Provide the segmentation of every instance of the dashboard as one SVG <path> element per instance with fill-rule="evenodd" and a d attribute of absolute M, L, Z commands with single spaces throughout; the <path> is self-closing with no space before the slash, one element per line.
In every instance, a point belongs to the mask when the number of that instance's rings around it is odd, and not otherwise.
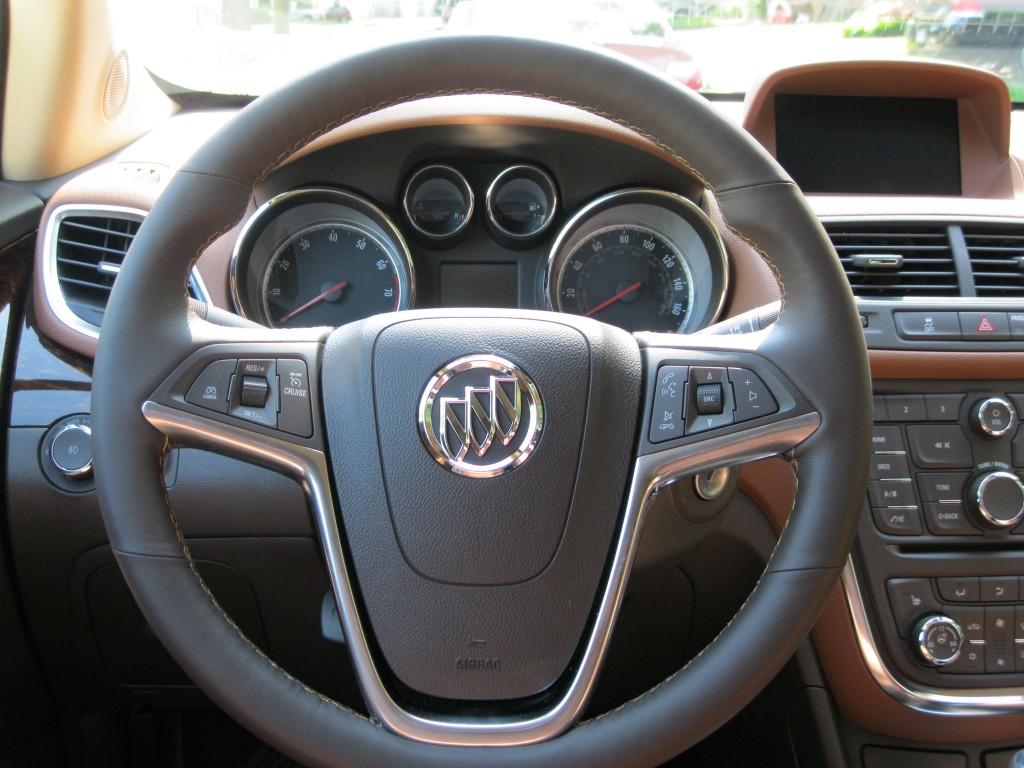
<path fill-rule="evenodd" d="M 832 239 L 857 299 L 877 395 L 870 484 L 855 554 L 815 633 L 816 662 L 837 704 L 849 749 L 963 757 L 950 765 L 1001 765 L 982 756 L 1024 748 L 1024 175 L 1010 148 L 1010 102 L 995 77 L 935 64 L 830 64 L 777 72 L 750 95 L 736 118 L 803 183 L 797 164 L 819 170 L 835 154 L 839 172 L 808 177 L 809 202 Z M 550 309 L 595 318 L 632 332 L 745 333 L 769 328 L 784 296 L 760 253 L 722 220 L 715 198 L 686 167 L 626 127 L 575 110 L 522 97 L 448 97 L 361 118 L 318 139 L 261 179 L 248 208 L 230 230 L 213 239 L 197 260 L 187 289 L 201 310 L 227 322 L 290 329 L 337 325 L 378 314 L 420 308 Z M 114 159 L 67 181 L 48 198 L 35 250 L 33 296 L 24 318 L 10 315 L 21 337 L 12 377 L 7 483 L 16 569 L 50 675 L 81 707 L 108 700 L 167 703 L 188 683 L 158 650 L 119 580 L 99 520 L 84 454 L 88 451 L 89 374 L 107 296 L 131 242 L 169 175 L 230 114 L 182 114 Z M 344 648 L 332 640 L 319 601 L 325 590 L 302 497 L 290 484 L 230 460 L 175 450 L 164 472 L 213 587 L 256 641 L 345 701 L 359 700 L 354 684 L 342 671 L 326 676 L 301 648 L 344 660 Z M 792 504 L 793 477 L 785 464 L 765 492 L 756 480 L 765 464 L 728 481 L 760 505 L 777 531 Z M 825 141 L 835 126 L 813 119 L 828 98 L 831 112 L 857 113 L 867 98 L 887 120 L 839 148 Z M 931 148 L 918 156 L 898 152 L 861 164 L 852 186 L 842 167 L 882 134 L 911 145 L 924 128 L 939 123 Z M 666 515 L 696 516 L 704 524 L 724 514 L 714 497 L 690 494 L 660 500 Z M 273 585 L 273 573 L 291 572 L 308 597 L 291 603 Z M 241 477 L 241 499 L 229 504 L 218 478 Z M 71 615 L 90 631 L 80 644 L 62 618 Z M 892 188 L 888 174 L 901 153 L 899 179 L 910 186 Z"/>

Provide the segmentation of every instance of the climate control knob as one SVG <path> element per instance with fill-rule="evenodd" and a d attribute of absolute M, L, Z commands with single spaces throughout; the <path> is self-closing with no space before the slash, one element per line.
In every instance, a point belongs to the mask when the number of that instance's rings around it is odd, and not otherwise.
<path fill-rule="evenodd" d="M 951 664 L 959 658 L 964 641 L 963 631 L 957 622 L 946 616 L 939 614 L 923 616 L 915 625 L 910 635 L 912 650 L 918 659 L 929 666 L 939 667 Z"/>
<path fill-rule="evenodd" d="M 979 523 L 990 528 L 1000 529 L 1014 527 L 1024 519 L 1024 483 L 1013 473 L 1005 471 L 996 471 L 979 475 L 969 486 L 966 497 L 967 508 Z"/>
<path fill-rule="evenodd" d="M 1009 433 L 1017 423 L 1016 414 L 1012 405 L 1005 399 L 1001 397 L 991 397 L 976 403 L 971 407 L 970 417 L 971 423 L 977 433 L 983 438 L 992 440 L 997 439 Z"/>

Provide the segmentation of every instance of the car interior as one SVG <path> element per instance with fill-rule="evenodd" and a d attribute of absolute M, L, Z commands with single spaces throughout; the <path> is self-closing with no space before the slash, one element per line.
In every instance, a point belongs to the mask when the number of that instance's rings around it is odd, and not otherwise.
<path fill-rule="evenodd" d="M 1024 765 L 1024 114 L 1000 73 L 931 56 L 815 61 L 768 69 L 741 95 L 698 93 L 614 47 L 491 34 L 432 34 L 353 52 L 260 96 L 172 87 L 114 34 L 114 0 L 0 1 L 0 459 L 0 766 L 239 766 L 767 766 L 783 768 L 1011 768 Z M 333 20 L 302 7 L 290 14 L 315 31 Z M 346 34 L 364 23 L 357 3 L 343 17 Z"/>

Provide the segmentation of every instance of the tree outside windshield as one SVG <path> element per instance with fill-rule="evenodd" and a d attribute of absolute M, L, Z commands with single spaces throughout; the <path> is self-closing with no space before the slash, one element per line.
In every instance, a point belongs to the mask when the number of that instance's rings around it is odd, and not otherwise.
<path fill-rule="evenodd" d="M 837 59 L 898 59 L 910 57 L 941 59 L 981 67 L 1005 78 L 1014 101 L 1024 101 L 1022 50 L 1024 43 L 1024 0 L 960 0 L 938 3 L 928 0 L 343 0 L 113 0 L 115 26 L 132 40 L 153 74 L 181 89 L 232 94 L 261 94 L 345 55 L 399 41 L 429 36 L 480 33 L 517 34 L 602 46 L 639 60 L 688 87 L 708 93 L 743 94 L 764 74 L 784 66 Z"/>

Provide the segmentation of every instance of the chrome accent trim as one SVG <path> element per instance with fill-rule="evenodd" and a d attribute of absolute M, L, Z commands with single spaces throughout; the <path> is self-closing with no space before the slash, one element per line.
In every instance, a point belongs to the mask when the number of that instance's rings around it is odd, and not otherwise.
<path fill-rule="evenodd" d="M 420 234 L 433 240 L 443 240 L 453 237 L 463 231 L 472 220 L 475 209 L 475 198 L 472 188 L 462 173 L 450 166 L 442 164 L 433 164 L 424 167 L 417 171 L 409 178 L 402 195 L 402 207 L 407 219 L 412 227 Z M 413 184 L 419 177 L 428 172 L 432 172 L 438 175 L 450 174 L 455 178 L 447 179 L 460 188 L 465 198 L 467 208 L 465 217 L 461 224 L 450 232 L 439 234 L 431 233 L 421 228 L 416 222 L 410 209 L 410 198 L 409 193 Z"/>
<path fill-rule="evenodd" d="M 43 243 L 43 287 L 47 302 L 57 318 L 70 329 L 93 339 L 99 339 L 99 327 L 87 322 L 75 314 L 70 308 L 61 289 L 57 269 L 57 235 L 60 223 L 69 216 L 91 216 L 123 219 L 142 222 L 148 214 L 146 210 L 101 204 L 81 204 L 73 203 L 59 206 L 52 211 L 46 220 Z M 210 295 L 194 267 L 189 278 L 190 285 L 200 301 L 210 304 Z M 120 269 L 110 265 L 108 269 L 101 265 L 100 270 L 119 273 Z"/>
<path fill-rule="evenodd" d="M 1017 415 L 1012 405 L 1006 399 L 999 397 L 988 398 L 977 405 L 975 412 L 975 418 L 977 426 L 980 429 L 988 436 L 994 438 L 998 438 L 1003 436 L 1010 432 L 1016 425 Z M 1009 412 L 1010 417 L 1005 428 L 1001 430 L 993 429 L 987 425 L 983 417 L 986 407 L 991 404 L 1004 407 Z"/>
<path fill-rule="evenodd" d="M 925 663 L 935 667 L 946 666 L 953 663 L 960 657 L 961 649 L 964 643 L 963 631 L 957 622 L 949 617 L 942 615 L 933 615 L 915 627 L 916 633 L 914 650 Z M 958 643 L 955 653 L 946 659 L 936 657 L 928 646 L 928 633 L 934 627 L 943 625 L 950 629 L 958 637 Z"/>
<path fill-rule="evenodd" d="M 505 236 L 517 240 L 525 240 L 542 234 L 550 225 L 554 218 L 558 202 L 557 190 L 551 176 L 537 166 L 521 164 L 508 167 L 504 170 L 493 180 L 486 193 L 485 203 L 488 219 L 495 229 Z M 531 174 L 535 174 L 542 179 L 543 183 L 535 179 L 531 179 L 541 187 L 546 186 L 548 208 L 546 216 L 540 227 L 533 232 L 521 234 L 511 232 L 499 224 L 493 210 L 493 197 L 500 182 L 506 177 L 516 173 L 523 174 L 522 178 L 529 178 Z"/>
<path fill-rule="evenodd" d="M 842 582 L 861 655 L 873 679 L 888 695 L 903 706 L 929 714 L 967 716 L 985 716 L 1009 714 L 1021 714 L 1024 710 L 1024 690 L 1016 688 L 980 689 L 942 689 L 910 681 L 901 681 L 892 672 L 883 659 L 870 622 L 860 587 L 860 578 L 851 556 L 842 572 Z"/>
<path fill-rule="evenodd" d="M 440 464 L 456 474 L 480 479 L 497 477 L 524 463 L 530 456 L 540 439 L 544 422 L 544 411 L 539 391 L 528 375 L 512 362 L 496 356 L 481 354 L 460 358 L 446 365 L 431 378 L 422 394 L 418 409 L 418 421 L 421 437 L 430 454 Z M 466 387 L 464 398 L 436 398 L 446 384 L 462 372 L 484 369 L 503 375 L 491 375 L 489 380 L 490 410 L 487 416 L 487 435 L 482 443 L 478 443 L 473 429 L 474 395 L 480 388 Z M 511 422 L 507 433 L 503 435 L 496 413 L 504 394 L 500 387 L 501 379 L 514 381 L 516 388 L 515 402 L 503 404 Z M 471 453 L 481 460 L 488 453 L 496 437 L 506 448 L 520 432 L 521 425 L 522 435 L 510 453 L 498 461 L 487 464 L 473 464 Z M 446 434 L 451 426 L 462 430 L 460 450 L 453 456 Z M 462 423 L 448 410 L 455 402 L 464 405 Z"/>
<path fill-rule="evenodd" d="M 712 296 L 710 306 L 712 310 L 708 326 L 716 322 L 721 314 L 729 288 L 729 256 L 720 232 L 705 212 L 690 200 L 678 194 L 650 188 L 631 188 L 610 193 L 591 201 L 570 218 L 562 228 L 552 244 L 544 269 L 543 282 L 547 309 L 558 312 L 562 311 L 557 298 L 557 286 L 559 275 L 555 275 L 555 266 L 563 246 L 583 221 L 621 198 L 646 193 L 682 205 L 704 222 L 712 234 L 717 246 L 716 253 L 708 253 L 713 266 L 719 266 L 722 271 L 722 289 L 716 301 Z M 679 332 L 694 333 L 701 329 L 695 328 L 689 329 L 681 326 Z"/>
<path fill-rule="evenodd" d="M 74 430 L 83 432 L 91 438 L 91 426 L 88 424 L 76 423 L 68 423 L 61 427 L 55 434 L 50 442 L 50 459 L 54 466 L 66 477 L 73 480 L 77 480 L 84 479 L 91 475 L 93 470 L 93 462 L 91 456 L 88 463 L 76 469 L 70 469 L 62 465 L 56 456 L 53 452 L 53 446 L 59 437 L 67 432 Z"/>
<path fill-rule="evenodd" d="M 334 204 L 349 208 L 374 223 L 380 231 L 370 233 L 376 237 L 383 236 L 396 252 L 397 260 L 395 264 L 400 281 L 399 309 L 409 309 L 415 305 L 416 289 L 416 276 L 409 247 L 400 230 L 383 210 L 367 199 L 351 193 L 329 187 L 304 187 L 279 194 L 258 207 L 242 226 L 233 247 L 229 265 L 229 290 L 235 312 L 244 318 L 263 325 L 264 319 L 252 316 L 246 312 L 240 291 L 241 284 L 240 261 L 244 252 L 248 261 L 259 236 L 252 243 L 248 242 L 253 229 L 267 216 L 275 213 L 282 203 L 289 203 L 297 198 L 325 194 L 339 198 Z M 347 222 L 365 228 L 364 222 Z M 408 293 L 401 288 L 404 278 Z M 366 209 L 360 211 L 359 205 Z"/>
<path fill-rule="evenodd" d="M 1004 471 L 994 471 L 983 476 L 975 491 L 975 499 L 977 506 L 977 510 L 984 524 L 991 528 L 997 529 L 1012 528 L 1019 524 L 1024 517 L 1024 502 L 1012 518 L 1001 518 L 991 513 L 984 501 L 984 491 L 988 484 L 996 479 L 1009 480 L 1014 482 L 1024 497 L 1024 484 L 1015 474 Z"/>
<path fill-rule="evenodd" d="M 205 448 L 265 466 L 297 480 L 305 492 L 317 524 L 350 653 L 368 707 L 387 728 L 412 740 L 445 745 L 503 746 L 522 745 L 550 739 L 572 726 L 583 711 L 598 673 L 624 593 L 646 514 L 657 492 L 684 476 L 776 455 L 793 448 L 815 432 L 822 420 L 816 412 L 640 457 L 635 462 L 621 526 L 614 545 L 609 574 L 599 598 L 596 615 L 581 658 L 564 695 L 548 711 L 534 715 L 473 721 L 417 715 L 402 708 L 388 694 L 370 653 L 350 581 L 330 488 L 330 471 L 323 452 L 147 400 L 141 410 L 148 422 L 177 444 Z"/>

